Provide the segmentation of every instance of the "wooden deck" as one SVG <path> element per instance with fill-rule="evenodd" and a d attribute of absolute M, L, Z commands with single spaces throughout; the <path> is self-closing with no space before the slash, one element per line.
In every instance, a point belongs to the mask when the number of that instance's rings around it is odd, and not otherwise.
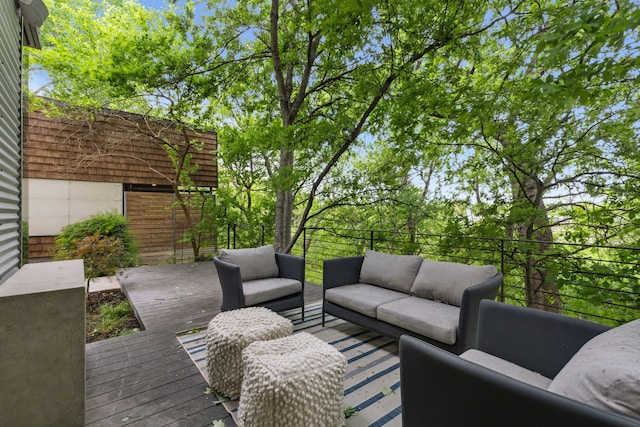
<path fill-rule="evenodd" d="M 205 393 L 206 383 L 175 337 L 176 332 L 204 325 L 220 311 L 221 290 L 213 262 L 145 267 L 127 269 L 119 277 L 120 283 L 132 302 L 146 330 L 126 336 L 86 345 L 86 402 L 85 425 L 90 426 L 211 426 L 213 420 L 223 419 L 228 427 L 236 425 L 222 406 L 213 404 L 214 397 Z M 321 298 L 321 287 L 308 284 L 305 288 L 305 301 L 310 302 Z"/>

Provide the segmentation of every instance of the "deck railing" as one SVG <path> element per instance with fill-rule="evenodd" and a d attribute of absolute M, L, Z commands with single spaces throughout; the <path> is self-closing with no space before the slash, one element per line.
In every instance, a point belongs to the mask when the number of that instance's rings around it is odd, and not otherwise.
<path fill-rule="evenodd" d="M 504 286 L 499 290 L 498 299 L 515 305 L 527 305 L 525 283 L 539 283 L 540 277 L 557 289 L 558 294 L 548 295 L 549 300 L 559 296 L 561 310 L 564 314 L 612 325 L 620 324 L 640 317 L 640 248 L 617 246 L 585 245 L 567 243 L 530 241 L 499 238 L 487 238 L 376 230 L 307 228 L 291 252 L 306 257 L 306 281 L 322 284 L 322 264 L 325 259 L 364 254 L 366 249 L 398 254 L 416 254 L 429 259 L 474 264 L 491 264 L 504 274 Z M 267 228 L 254 229 L 249 240 L 245 241 L 241 236 L 245 235 L 238 226 L 230 225 L 218 240 L 219 246 L 231 248 L 250 247 L 269 243 L 272 231 Z"/>

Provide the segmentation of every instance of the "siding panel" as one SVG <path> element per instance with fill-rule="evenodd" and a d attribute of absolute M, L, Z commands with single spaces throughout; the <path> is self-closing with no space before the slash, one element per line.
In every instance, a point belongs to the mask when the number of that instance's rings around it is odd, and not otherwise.
<path fill-rule="evenodd" d="M 20 240 L 20 220 L 21 208 L 20 204 L 21 150 L 21 35 L 14 0 L 0 0 L 0 184 L 0 284 L 7 280 L 20 266 L 21 259 L 20 254 L 21 247 Z"/>

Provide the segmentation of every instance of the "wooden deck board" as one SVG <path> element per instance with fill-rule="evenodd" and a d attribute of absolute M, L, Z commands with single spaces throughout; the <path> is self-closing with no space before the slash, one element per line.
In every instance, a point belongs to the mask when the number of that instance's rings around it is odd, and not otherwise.
<path fill-rule="evenodd" d="M 130 268 L 117 277 L 144 325 L 145 330 L 129 335 L 86 345 L 86 410 L 85 425 L 90 426 L 210 426 L 213 420 L 223 419 L 228 427 L 236 426 L 222 405 L 214 405 L 214 396 L 205 394 L 207 384 L 175 338 L 175 333 L 206 325 L 219 311 L 221 300 L 221 291 L 213 262 L 202 263 Z M 322 291 L 319 286 L 307 285 L 305 289 L 305 300 L 309 302 L 320 299 Z"/>
<path fill-rule="evenodd" d="M 181 366 L 188 366 L 189 363 L 194 364 L 188 357 L 171 357 L 169 358 L 157 358 L 149 363 L 140 363 L 140 359 L 127 360 L 123 361 L 120 367 L 112 369 L 107 372 L 103 372 L 98 375 L 88 373 L 86 386 L 87 394 L 96 393 L 92 388 L 99 387 L 104 391 L 108 391 L 113 388 L 117 388 L 121 384 L 134 384 L 147 378 L 152 377 L 161 373 L 161 369 L 170 367 L 175 368 Z"/>
<path fill-rule="evenodd" d="M 137 381 L 129 386 L 125 389 L 118 387 L 114 387 L 111 389 L 104 387 L 95 387 L 91 389 L 91 393 L 87 394 L 86 402 L 94 408 L 98 408 L 106 402 L 113 402 L 119 399 L 124 399 L 142 392 L 146 390 L 161 386 L 165 384 L 185 378 L 194 374 L 190 366 L 179 367 L 170 366 L 167 372 L 159 375 L 141 378 Z"/>

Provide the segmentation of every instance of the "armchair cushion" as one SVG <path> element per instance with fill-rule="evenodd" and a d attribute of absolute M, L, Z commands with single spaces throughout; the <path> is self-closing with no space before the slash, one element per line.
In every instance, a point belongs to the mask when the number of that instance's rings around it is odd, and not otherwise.
<path fill-rule="evenodd" d="M 422 263 L 411 288 L 411 294 L 421 298 L 431 299 L 460 307 L 464 290 L 473 285 L 481 283 L 497 274 L 497 270 L 495 266 L 489 265 L 477 266 L 450 262 L 434 261 L 425 259 Z"/>
<path fill-rule="evenodd" d="M 301 282 L 297 280 L 284 278 L 267 278 L 248 281 L 244 282 L 243 285 L 245 304 L 249 306 L 258 304 L 273 300 L 290 295 L 301 292 L 302 288 Z"/>
<path fill-rule="evenodd" d="M 585 343 L 580 349 L 569 361 L 553 380 L 548 390 L 587 404 L 640 419 L 640 319 L 639 319 L 604 332 Z"/>
<path fill-rule="evenodd" d="M 360 282 L 379 286 L 408 294 L 422 261 L 421 256 L 388 254 L 367 250 L 365 254 L 364 259 L 360 273 Z"/>
<path fill-rule="evenodd" d="M 275 256 L 275 249 L 271 244 L 257 248 L 235 249 L 221 249 L 219 256 L 221 260 L 231 264 L 237 265 L 240 269 L 241 278 L 243 282 L 252 280 L 278 277 L 279 271 Z"/>
<path fill-rule="evenodd" d="M 485 352 L 474 349 L 469 349 L 460 355 L 461 358 L 515 379 L 545 390 L 548 388 L 552 380 L 538 373 L 522 367 L 518 365 Z"/>

